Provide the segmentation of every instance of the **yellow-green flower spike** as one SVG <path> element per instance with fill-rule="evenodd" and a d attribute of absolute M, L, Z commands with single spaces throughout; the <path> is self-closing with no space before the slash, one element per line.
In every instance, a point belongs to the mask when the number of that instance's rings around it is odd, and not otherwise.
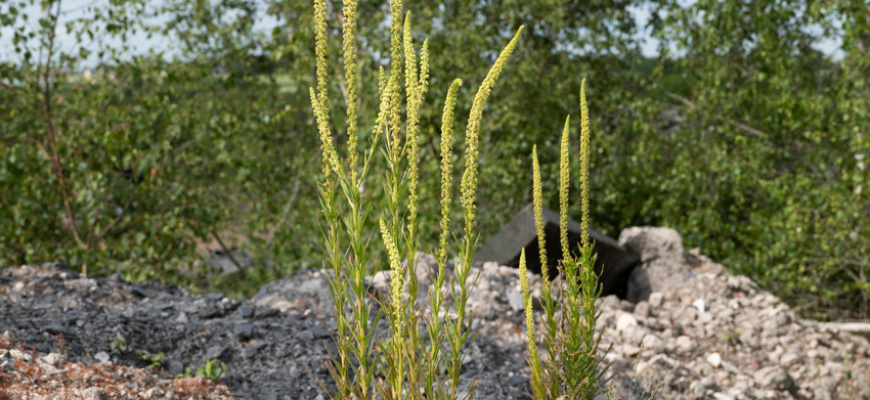
<path fill-rule="evenodd" d="M 590 217 L 589 212 L 589 189 L 590 135 L 589 120 L 585 89 L 585 79 L 583 79 L 581 85 L 581 150 L 580 152 L 581 166 L 580 174 L 582 210 L 581 219 L 581 244 L 585 250 L 589 244 L 589 221 Z"/>
<path fill-rule="evenodd" d="M 568 223 L 569 187 L 570 170 L 569 159 L 569 124 L 570 116 L 567 116 L 561 140 L 560 153 L 560 189 L 559 193 L 560 197 L 560 238 L 563 255 L 563 264 L 572 259 L 568 242 L 567 223 Z"/>
<path fill-rule="evenodd" d="M 391 50 L 391 66 L 394 72 L 399 72 L 402 54 L 403 26 L 402 14 L 403 2 L 400 0 L 390 0 L 391 24 L 390 30 Z"/>
<path fill-rule="evenodd" d="M 334 172 L 341 178 L 341 165 L 339 161 L 328 123 L 326 112 L 323 106 L 320 104 L 313 88 L 310 88 L 310 95 L 312 104 L 321 141 L 321 148 L 324 165 L 323 167 L 325 176 L 329 179 L 330 172 Z"/>
<path fill-rule="evenodd" d="M 383 134 L 387 124 L 387 120 L 390 109 L 390 103 L 391 97 L 390 88 L 388 85 L 383 67 L 379 67 L 379 92 L 378 90 L 380 101 L 379 110 L 373 131 L 376 138 Z"/>
<path fill-rule="evenodd" d="M 458 398 L 458 387 L 462 355 L 461 348 L 466 341 L 467 335 L 462 333 L 462 328 L 473 321 L 473 312 L 467 314 L 465 309 L 470 291 L 466 283 L 473 259 L 474 247 L 477 240 L 477 235 L 474 229 L 476 205 L 479 153 L 478 145 L 479 141 L 479 132 L 483 110 L 493 86 L 511 53 L 515 48 L 524 27 L 520 27 L 514 37 L 501 53 L 483 81 L 473 101 L 466 131 L 465 168 L 461 182 L 460 195 L 464 221 L 464 236 L 462 248 L 462 259 L 455 271 L 456 279 L 459 283 L 459 294 L 453 298 L 457 313 L 455 324 L 452 321 L 449 335 L 451 342 L 451 358 L 448 362 L 450 378 L 450 398 Z"/>
<path fill-rule="evenodd" d="M 404 276 L 398 249 L 392 235 L 383 220 L 381 218 L 379 221 L 383 241 L 386 247 L 391 274 L 390 284 L 393 309 L 394 312 L 401 313 L 401 302 Z"/>
<path fill-rule="evenodd" d="M 392 70 L 389 84 L 391 96 L 390 102 L 389 127 L 390 134 L 393 145 L 393 149 L 396 153 L 394 158 L 398 159 L 398 155 L 401 151 L 401 96 L 399 79 L 400 75 L 398 70 Z"/>
<path fill-rule="evenodd" d="M 408 11 L 405 18 L 403 33 L 403 46 L 405 62 L 406 97 L 408 100 L 408 105 L 410 109 L 413 103 L 413 99 L 416 95 L 416 90 L 418 75 L 417 76 L 416 52 L 413 46 L 413 38 L 411 32 L 411 12 Z"/>
<path fill-rule="evenodd" d="M 382 102 L 383 100 L 383 95 L 387 88 L 386 83 L 387 85 L 386 75 L 383 66 L 380 66 L 378 73 L 378 95 Z"/>
<path fill-rule="evenodd" d="M 420 101 L 422 102 L 424 96 L 428 89 L 429 79 L 429 53 L 428 38 L 424 40 L 421 52 L 420 69 L 419 87 Z"/>
<path fill-rule="evenodd" d="M 415 228 L 418 204 L 417 190 L 419 175 L 419 143 L 418 132 L 420 95 L 418 85 L 416 52 L 413 45 L 413 38 L 411 32 L 411 12 L 408 11 L 405 18 L 403 37 L 405 64 L 406 97 L 407 101 L 406 115 L 407 121 L 406 134 L 408 150 L 408 160 L 409 196 L 408 213 L 410 240 L 414 240 L 413 236 Z"/>
<path fill-rule="evenodd" d="M 391 111 L 389 121 L 394 144 L 398 150 L 398 140 L 400 136 L 401 116 L 401 94 L 398 86 L 402 72 L 402 50 L 403 34 L 402 11 L 403 4 L 401 0 L 390 0 L 391 19 L 390 35 L 391 43 L 391 81 L 395 87 L 392 88 Z M 395 76 L 395 81 L 392 80 Z"/>
<path fill-rule="evenodd" d="M 351 179 L 354 185 L 357 185 L 357 170 L 356 166 L 358 157 L 357 152 L 358 132 L 358 120 L 356 108 L 357 104 L 357 67 L 356 60 L 357 0 L 344 0 L 343 15 L 344 13 L 343 32 L 343 41 L 345 76 L 347 95 L 347 126 L 349 159 Z"/>
<path fill-rule="evenodd" d="M 543 382 L 541 378 L 541 371 L 540 360 L 537 351 L 535 337 L 535 330 L 534 317 L 532 305 L 532 298 L 529 289 L 525 253 L 524 247 L 521 251 L 519 266 L 519 272 L 526 324 L 528 345 L 528 360 L 531 370 L 531 380 L 534 398 L 544 400 Z"/>
<path fill-rule="evenodd" d="M 483 81 L 474 99 L 470 113 L 466 134 L 466 152 L 465 169 L 461 184 L 461 202 L 465 211 L 466 225 L 466 236 L 471 240 L 476 198 L 479 151 L 478 147 L 480 126 L 484 107 L 493 87 L 507 60 L 515 48 L 524 27 L 521 26 L 513 38 L 501 53 Z"/>
<path fill-rule="evenodd" d="M 454 113 L 457 92 L 462 83 L 462 79 L 455 79 L 452 83 L 448 91 L 442 115 L 441 140 L 440 146 L 441 160 L 441 214 L 442 212 L 441 224 L 440 251 L 438 255 L 439 267 L 443 268 L 446 263 L 447 253 L 446 249 L 449 236 L 450 214 L 450 205 L 452 197 L 453 151 L 453 135 Z"/>
<path fill-rule="evenodd" d="M 327 48 L 326 5 L 325 0 L 314 0 L 314 19 L 316 64 L 317 86 L 317 93 L 312 95 L 312 105 L 317 116 L 318 108 L 325 108 L 327 101 Z M 320 132 L 322 147 L 322 167 L 324 175 L 328 181 L 330 178 L 330 162 L 326 149 L 326 144 L 323 140 L 323 131 Z M 328 120 L 325 125 L 328 127 Z"/>
<path fill-rule="evenodd" d="M 327 56 L 327 23 L 326 4 L 325 0 L 314 0 L 314 17 L 315 41 L 317 88 L 317 98 L 321 106 L 326 107 L 327 103 L 327 82 L 328 70 L 326 58 Z"/>
<path fill-rule="evenodd" d="M 519 272 L 525 315 L 526 318 L 527 334 L 529 342 L 529 347 L 530 357 L 537 357 L 536 350 L 534 317 L 532 307 L 532 298 L 529 292 L 525 251 L 524 247 L 521 251 L 519 266 Z"/>
<path fill-rule="evenodd" d="M 539 253 L 541 265 L 541 269 L 544 291 L 549 291 L 550 282 L 549 280 L 548 261 L 546 249 L 546 243 L 543 219 L 542 214 L 543 205 L 542 194 L 542 186 L 539 162 L 537 154 L 536 145 L 533 145 L 533 194 L 535 223 L 537 232 L 538 240 Z"/>

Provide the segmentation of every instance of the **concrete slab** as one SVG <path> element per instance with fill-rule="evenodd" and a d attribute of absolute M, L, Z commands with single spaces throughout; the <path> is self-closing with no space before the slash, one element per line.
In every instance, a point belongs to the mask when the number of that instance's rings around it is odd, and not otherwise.
<path fill-rule="evenodd" d="M 486 243 L 476 254 L 475 262 L 497 261 L 502 265 L 519 267 L 519 258 L 522 248 L 526 249 L 527 268 L 538 273 L 541 271 L 533 204 L 529 204 L 518 212 L 515 218 L 507 224 Z M 596 271 L 603 286 L 603 295 L 615 294 L 624 298 L 628 279 L 632 269 L 639 263 L 639 257 L 618 244 L 616 240 L 590 228 L 589 232 L 590 238 L 595 244 L 595 250 L 597 254 Z M 544 221 L 549 271 L 555 277 L 557 261 L 563 257 L 559 237 L 559 213 L 544 207 L 542 214 Z M 569 219 L 568 226 L 569 246 L 575 254 L 580 242 L 581 223 Z"/>

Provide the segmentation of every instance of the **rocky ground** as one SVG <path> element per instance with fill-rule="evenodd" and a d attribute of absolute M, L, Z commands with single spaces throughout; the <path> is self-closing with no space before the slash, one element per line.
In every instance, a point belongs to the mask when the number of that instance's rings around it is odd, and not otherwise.
<path fill-rule="evenodd" d="M 670 399 L 862 399 L 870 397 L 870 346 L 866 339 L 840 331 L 829 325 L 799 318 L 788 306 L 744 276 L 732 276 L 720 265 L 695 251 L 684 252 L 679 235 L 671 229 L 630 228 L 621 234 L 620 240 L 628 249 L 640 254 L 643 264 L 634 271 L 629 283 L 628 297 L 636 302 L 608 298 L 602 299 L 602 313 L 598 328 L 603 332 L 605 345 L 612 342 L 615 381 L 622 382 L 628 371 L 636 368 L 639 381 L 649 380 L 662 386 L 658 397 Z M 622 384 L 619 391 L 624 396 L 626 385 Z"/>
<path fill-rule="evenodd" d="M 329 360 L 332 303 L 320 271 L 303 270 L 268 285 L 249 301 L 235 302 L 218 293 L 195 297 L 183 290 L 153 282 L 131 284 L 116 277 L 94 278 L 81 276 L 57 264 L 0 268 L 0 391 L 9 398 L 214 399 L 305 399 L 328 398 L 331 381 L 324 363 Z M 860 399 L 868 395 L 870 345 L 867 340 L 841 332 L 826 325 L 798 318 L 787 306 L 746 278 L 728 274 L 723 267 L 696 252 L 684 252 L 679 236 L 670 229 L 630 228 L 621 234 L 620 243 L 640 256 L 642 264 L 632 272 L 625 301 L 611 295 L 598 301 L 602 312 L 598 327 L 605 345 L 613 345 L 606 359 L 612 363 L 608 373 L 614 397 L 639 399 L 648 383 L 658 388 L 657 399 Z M 477 399 L 526 399 L 527 376 L 524 324 L 517 269 L 485 263 L 478 270 L 480 274 L 471 304 L 476 314 L 474 328 L 481 331 L 465 363 L 463 387 L 478 379 Z M 222 360 L 227 368 L 216 386 L 206 379 L 171 378 L 203 366 L 208 358 Z M 434 262 L 430 256 L 418 256 L 418 276 L 423 284 L 429 283 L 428 265 Z M 385 273 L 370 278 L 373 292 L 390 280 Z M 531 275 L 532 290 L 540 293 L 540 277 Z"/>

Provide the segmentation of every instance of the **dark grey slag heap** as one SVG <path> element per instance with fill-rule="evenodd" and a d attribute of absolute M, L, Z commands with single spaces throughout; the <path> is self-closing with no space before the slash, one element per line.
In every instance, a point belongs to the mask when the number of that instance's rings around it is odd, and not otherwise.
<path fill-rule="evenodd" d="M 298 399 L 329 398 L 319 383 L 334 391 L 325 363 L 331 359 L 326 348 L 335 353 L 336 349 L 331 337 L 334 322 L 331 299 L 321 271 L 301 270 L 267 286 L 251 301 L 235 302 L 218 293 L 196 296 L 176 287 L 155 282 L 129 283 L 117 277 L 99 278 L 84 277 L 60 264 L 45 264 L 37 266 L 8 267 L 0 269 L 0 283 L 7 290 L 0 290 L 0 333 L 5 332 L 45 355 L 57 351 L 57 334 L 63 334 L 70 361 L 87 362 L 113 361 L 144 368 L 151 364 L 135 352 L 140 349 L 152 354 L 163 353 L 166 357 L 164 372 L 172 376 L 203 366 L 207 358 L 225 362 L 228 370 L 221 379 L 235 395 L 247 399 Z M 528 379 L 520 374 L 505 384 L 500 377 L 510 375 L 525 363 L 517 351 L 507 351 L 486 338 L 480 338 L 467 360 L 469 384 L 476 378 L 488 386 L 477 391 L 486 398 L 518 398 L 523 392 Z M 126 352 L 111 348 L 111 342 L 120 337 L 126 340 Z"/>

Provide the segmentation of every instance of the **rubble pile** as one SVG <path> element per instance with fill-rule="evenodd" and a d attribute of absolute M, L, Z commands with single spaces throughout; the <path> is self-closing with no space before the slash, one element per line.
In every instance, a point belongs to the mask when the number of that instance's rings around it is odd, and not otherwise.
<path fill-rule="evenodd" d="M 627 296 L 635 302 L 609 297 L 601 300 L 601 315 L 597 329 L 603 334 L 602 346 L 613 345 L 608 358 L 614 362 L 612 375 L 620 397 L 637 398 L 637 388 L 632 392 L 625 378 L 636 370 L 638 381 L 661 386 L 657 397 L 669 399 L 863 399 L 870 394 L 870 346 L 864 338 L 840 331 L 832 326 L 798 317 L 789 306 L 745 276 L 735 276 L 696 250 L 685 252 L 675 231 L 665 228 L 629 228 L 620 235 L 620 243 L 639 254 L 642 264 L 633 271 Z"/>

